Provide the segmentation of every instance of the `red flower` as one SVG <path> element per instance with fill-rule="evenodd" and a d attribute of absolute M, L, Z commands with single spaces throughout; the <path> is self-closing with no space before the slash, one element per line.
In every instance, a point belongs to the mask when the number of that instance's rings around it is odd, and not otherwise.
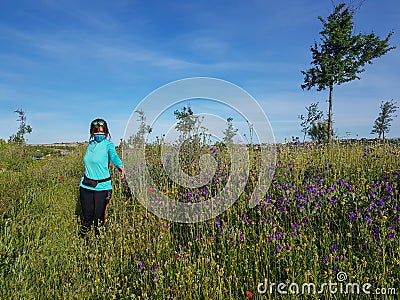
<path fill-rule="evenodd" d="M 253 296 L 253 293 L 249 291 L 246 291 L 245 294 L 250 300 Z"/>
<path fill-rule="evenodd" d="M 151 193 L 154 191 L 154 188 L 148 188 L 148 192 Z"/>

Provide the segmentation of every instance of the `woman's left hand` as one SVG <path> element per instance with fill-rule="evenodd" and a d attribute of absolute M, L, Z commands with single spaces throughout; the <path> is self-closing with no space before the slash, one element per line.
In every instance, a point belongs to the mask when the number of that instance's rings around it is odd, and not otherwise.
<path fill-rule="evenodd" d="M 121 179 L 124 179 L 125 177 L 125 172 L 123 167 L 120 167 L 118 168 L 121 174 Z"/>

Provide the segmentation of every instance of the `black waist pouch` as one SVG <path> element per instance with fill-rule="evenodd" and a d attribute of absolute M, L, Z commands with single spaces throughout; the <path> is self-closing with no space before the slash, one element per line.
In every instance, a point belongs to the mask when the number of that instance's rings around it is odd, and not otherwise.
<path fill-rule="evenodd" d="M 84 180 L 83 178 L 82 184 L 90 187 L 96 187 L 98 183 L 105 182 L 111 180 L 111 177 L 106 178 L 104 179 L 98 180 L 94 180 L 89 178 L 84 175 Z"/>

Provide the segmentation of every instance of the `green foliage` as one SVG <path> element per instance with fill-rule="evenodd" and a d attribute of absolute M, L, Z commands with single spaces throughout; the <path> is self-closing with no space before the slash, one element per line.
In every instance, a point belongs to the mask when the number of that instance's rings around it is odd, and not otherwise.
<path fill-rule="evenodd" d="M 236 136 L 238 129 L 234 127 L 232 123 L 233 119 L 234 118 L 230 117 L 227 120 L 227 127 L 223 132 L 224 136 L 223 138 L 223 142 L 226 144 L 232 144 L 233 142 L 233 138 Z"/>
<path fill-rule="evenodd" d="M 314 87 L 319 91 L 329 88 L 329 99 L 328 128 L 329 140 L 332 136 L 332 94 L 334 86 L 342 84 L 356 79 L 360 79 L 359 74 L 365 71 L 364 66 L 367 64 L 371 64 L 373 59 L 378 58 L 396 47 L 388 45 L 393 32 L 391 32 L 383 39 L 381 39 L 373 33 L 369 34 L 358 33 L 354 35 L 353 11 L 350 10 L 343 4 L 335 6 L 333 13 L 325 21 L 322 17 L 318 17 L 324 27 L 320 33 L 321 37 L 321 44 L 316 43 L 310 48 L 313 59 L 311 63 L 314 66 L 306 71 L 302 71 L 304 78 L 304 82 L 301 87 L 308 90 Z"/>
<path fill-rule="evenodd" d="M 302 130 L 301 130 L 304 134 L 303 142 L 304 141 L 306 136 L 308 135 L 312 140 L 315 140 L 315 138 L 318 140 L 320 139 L 315 137 L 319 137 L 320 137 L 320 133 L 316 134 L 319 130 L 319 128 L 323 125 L 319 125 L 322 121 L 323 115 L 323 111 L 319 110 L 318 105 L 320 103 L 316 102 L 318 103 L 312 103 L 309 107 L 305 107 L 307 111 L 307 118 L 303 115 L 299 115 L 299 119 L 303 121 L 302 122 L 301 124 Z M 324 136 L 324 138 L 327 134 L 327 130 Z"/>
<path fill-rule="evenodd" d="M 174 113 L 175 116 L 178 121 L 176 126 L 175 127 L 181 134 L 180 138 L 182 142 L 183 141 L 189 138 L 194 138 L 198 135 L 201 123 L 201 122 L 198 116 L 194 114 L 190 106 L 189 107 L 185 107 L 184 106 L 182 110 L 175 110 Z"/>
<path fill-rule="evenodd" d="M 14 142 L 18 144 L 25 144 L 25 136 L 26 134 L 30 134 L 32 132 L 32 128 L 31 126 L 26 124 L 26 117 L 25 113 L 22 109 L 18 109 L 14 112 L 18 113 L 19 117 L 17 120 L 20 124 L 17 132 L 9 137 L 9 142 Z"/>
<path fill-rule="evenodd" d="M 143 110 L 136 110 L 135 113 L 137 113 L 139 116 L 138 120 L 140 124 L 138 129 L 135 135 L 131 136 L 128 140 L 128 143 L 135 144 L 144 144 L 145 140 L 145 135 L 146 135 L 152 132 L 152 127 L 151 129 L 150 125 L 146 124 L 146 118 L 145 114 Z"/>
<path fill-rule="evenodd" d="M 318 121 L 313 123 L 308 133 L 308 134 L 312 141 L 322 142 L 328 140 L 328 124 L 327 120 L 320 120 Z"/>
<path fill-rule="evenodd" d="M 381 110 L 377 119 L 375 120 L 371 134 L 378 134 L 379 139 L 380 137 L 385 138 L 385 133 L 388 133 L 390 129 L 391 124 L 390 124 L 393 120 L 394 116 L 393 115 L 396 111 L 398 108 L 394 102 L 393 101 L 388 101 L 384 102 L 382 101 L 380 108 Z"/>
<path fill-rule="evenodd" d="M 359 33 L 354 36 L 353 12 L 346 8 L 344 3 L 336 6 L 333 13 L 325 21 L 321 16 L 319 19 L 323 25 L 323 30 L 320 32 L 321 36 L 321 44 L 315 43 L 311 50 L 313 59 L 312 63 L 314 67 L 302 72 L 305 77 L 302 88 L 310 89 L 316 85 L 318 92 L 329 87 L 351 81 L 355 79 L 359 79 L 358 74 L 366 70 L 362 69 L 366 63 L 371 64 L 373 59 L 378 58 L 394 48 L 389 46 L 389 40 L 393 33 L 389 33 L 386 38 L 382 40 L 373 33 L 369 34 L 365 34 Z"/>

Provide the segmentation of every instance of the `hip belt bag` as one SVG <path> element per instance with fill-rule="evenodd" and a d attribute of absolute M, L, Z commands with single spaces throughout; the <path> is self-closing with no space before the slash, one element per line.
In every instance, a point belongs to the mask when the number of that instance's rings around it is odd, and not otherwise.
<path fill-rule="evenodd" d="M 89 178 L 84 175 L 84 180 L 83 178 L 82 184 L 90 187 L 96 187 L 98 183 L 105 182 L 111 180 L 111 177 L 105 178 L 106 179 L 94 180 Z"/>

